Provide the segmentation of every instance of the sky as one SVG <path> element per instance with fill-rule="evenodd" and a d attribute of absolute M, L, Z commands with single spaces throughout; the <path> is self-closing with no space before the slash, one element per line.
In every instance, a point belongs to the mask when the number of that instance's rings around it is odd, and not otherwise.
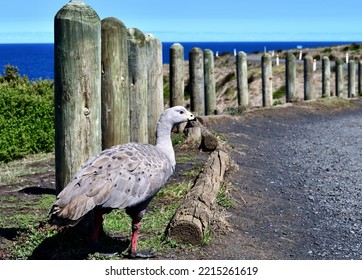
<path fill-rule="evenodd" d="M 146 33 L 151 33 L 163 42 L 221 41 L 345 41 L 362 42 L 362 0 L 356 0 L 273 0 L 224 0 L 220 1 L 200 0 L 181 0 L 177 1 L 163 0 L 88 0 L 84 2 L 93 8 L 102 20 L 107 17 L 115 17 L 122 21 L 127 27 L 135 27 Z M 53 43 L 53 24 L 55 15 L 69 1 L 55 0 L 4 0 L 1 5 L 0 14 L 0 43 Z"/>

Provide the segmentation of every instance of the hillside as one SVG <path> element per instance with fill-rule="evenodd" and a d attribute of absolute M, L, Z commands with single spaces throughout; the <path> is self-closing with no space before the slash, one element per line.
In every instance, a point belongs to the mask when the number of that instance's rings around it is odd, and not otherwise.
<path fill-rule="evenodd" d="M 215 75 L 217 95 L 217 108 L 220 113 L 228 109 L 237 107 L 237 89 L 236 74 L 235 57 L 231 54 L 224 54 L 223 56 L 215 57 Z M 337 58 L 345 59 L 347 51 L 350 59 L 360 61 L 362 53 L 362 44 L 354 44 L 349 45 L 341 45 L 326 47 L 306 49 L 302 49 L 302 58 L 309 54 L 318 61 L 325 56 L 329 57 L 332 65 Z M 258 107 L 262 105 L 261 86 L 261 77 L 260 58 L 263 53 L 254 53 L 248 55 L 248 75 L 250 102 L 250 107 Z M 284 59 L 287 51 L 276 50 L 274 55 L 273 76 L 273 82 L 274 100 L 275 104 L 285 103 L 285 70 Z M 304 71 L 302 60 L 297 66 L 297 96 L 302 100 L 304 94 L 303 69 Z M 321 95 L 322 87 L 322 75 L 320 65 L 317 63 L 317 69 L 314 75 L 315 92 Z M 169 65 L 164 65 L 164 76 L 165 102 L 168 103 L 169 89 Z M 185 61 L 185 96 L 188 97 L 187 91 L 189 78 L 188 67 L 188 61 Z M 332 66 L 331 94 L 334 95 L 335 90 L 334 69 Z M 301 50 L 297 49 L 289 50 L 298 58 Z M 280 66 L 275 66 L 275 60 L 277 54 L 280 59 Z M 344 79 L 347 83 L 347 78 Z"/>

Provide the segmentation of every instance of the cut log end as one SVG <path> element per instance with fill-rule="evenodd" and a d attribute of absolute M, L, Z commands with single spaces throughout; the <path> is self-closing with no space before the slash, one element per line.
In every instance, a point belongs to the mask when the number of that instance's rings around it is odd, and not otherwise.
<path fill-rule="evenodd" d="M 201 224 L 198 220 L 194 220 L 192 216 L 183 216 L 181 220 L 177 220 L 170 224 L 168 231 L 168 235 L 175 241 L 179 243 L 184 244 L 198 245 L 202 242 L 203 236 L 203 232 Z"/>

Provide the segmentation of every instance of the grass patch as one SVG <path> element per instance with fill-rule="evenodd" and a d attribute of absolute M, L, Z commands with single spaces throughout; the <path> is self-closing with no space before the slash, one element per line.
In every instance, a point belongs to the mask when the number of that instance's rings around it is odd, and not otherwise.
<path fill-rule="evenodd" d="M 194 155 L 190 155 L 185 154 L 181 155 L 176 156 L 176 162 L 180 164 L 184 164 L 189 162 L 193 162 L 195 160 L 195 156 Z"/>
<path fill-rule="evenodd" d="M 195 166 L 193 169 L 183 172 L 183 174 L 182 175 L 186 177 L 196 178 L 202 170 L 203 169 L 203 165 L 198 165 L 199 166 Z"/>
<path fill-rule="evenodd" d="M 279 99 L 284 97 L 286 93 L 286 86 L 282 86 L 276 90 L 273 94 L 273 99 Z"/>
<path fill-rule="evenodd" d="M 237 116 L 243 114 L 247 109 L 247 107 L 243 106 L 239 106 L 237 107 L 232 107 L 226 108 L 223 112 L 224 116 L 225 115 Z"/>
<path fill-rule="evenodd" d="M 0 185 L 7 185 L 19 183 L 25 180 L 25 176 L 34 175 L 34 174 L 43 173 L 47 171 L 51 168 L 48 164 L 48 162 L 54 160 L 54 153 L 41 153 L 39 154 L 29 155 L 22 159 L 9 162 L 8 163 L 0 162 Z"/>
<path fill-rule="evenodd" d="M 230 196 L 229 189 L 227 185 L 223 183 L 217 195 L 216 200 L 217 204 L 225 208 L 230 208 L 235 206 L 235 202 L 233 198 Z"/>
<path fill-rule="evenodd" d="M 172 141 L 173 146 L 179 145 L 183 143 L 185 141 L 186 137 L 187 136 L 183 133 L 179 133 L 174 135 L 173 134 Z"/>
<path fill-rule="evenodd" d="M 170 239 L 170 241 L 165 239 L 165 229 L 179 206 L 183 198 L 191 188 L 192 184 L 191 182 L 178 182 L 178 183 L 167 185 L 157 194 L 155 198 L 150 204 L 141 224 L 140 235 L 138 245 L 140 250 L 145 249 L 152 248 L 159 252 L 163 252 L 173 248 L 178 245 Z M 125 212 L 124 210 L 115 210 L 105 216 L 104 227 L 105 231 L 109 233 L 117 233 L 122 236 L 129 237 L 131 233 L 131 220 Z M 104 258 L 96 254 L 94 254 L 91 259 L 101 259 Z"/>

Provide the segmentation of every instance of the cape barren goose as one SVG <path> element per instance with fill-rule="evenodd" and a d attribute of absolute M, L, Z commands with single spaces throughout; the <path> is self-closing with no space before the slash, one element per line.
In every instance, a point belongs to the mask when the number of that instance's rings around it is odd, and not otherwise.
<path fill-rule="evenodd" d="M 102 226 L 103 214 L 108 213 L 113 209 L 123 208 L 132 220 L 132 239 L 129 253 L 130 257 L 142 257 L 142 254 L 137 252 L 137 238 L 142 218 L 149 203 L 155 195 L 163 186 L 175 170 L 175 156 L 171 140 L 171 130 L 174 125 L 194 119 L 193 115 L 182 106 L 175 106 L 164 111 L 158 121 L 156 134 L 157 138 L 155 145 L 132 143 L 117 145 L 103 151 L 89 160 L 79 172 L 75 175 L 71 181 L 59 194 L 50 211 L 50 223 L 57 225 L 74 225 L 90 211 L 95 211 L 94 227 L 91 239 L 93 244 L 97 244 L 99 231 Z"/>

